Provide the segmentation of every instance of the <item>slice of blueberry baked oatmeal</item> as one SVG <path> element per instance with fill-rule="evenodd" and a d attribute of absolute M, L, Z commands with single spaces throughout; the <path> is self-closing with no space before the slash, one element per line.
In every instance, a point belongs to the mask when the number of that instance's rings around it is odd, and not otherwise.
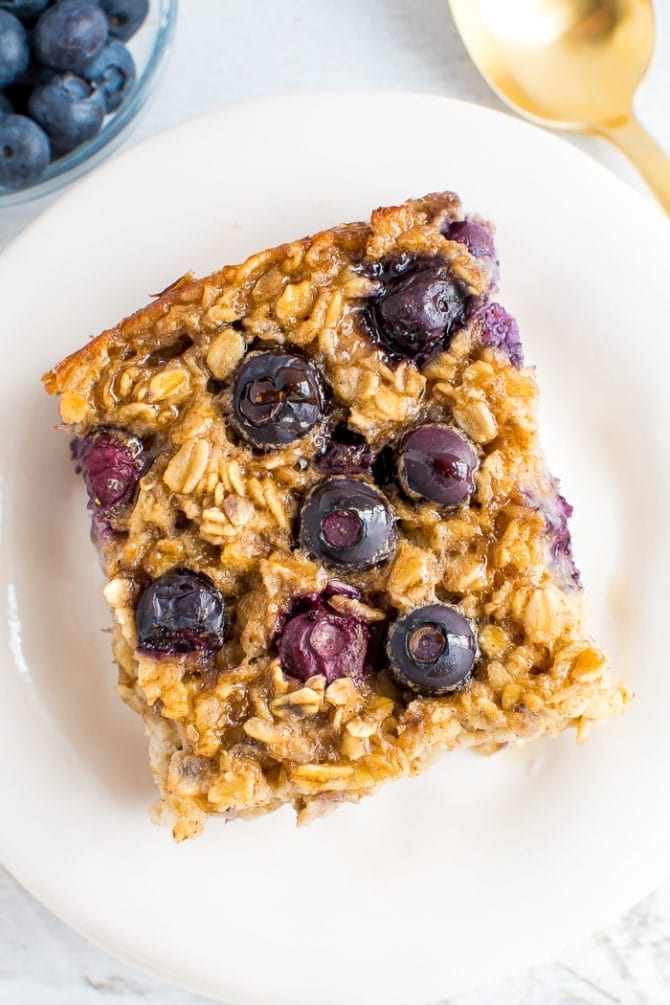
<path fill-rule="evenodd" d="M 524 369 L 517 323 L 494 299 L 498 268 L 490 225 L 464 214 L 455 194 L 441 193 L 373 212 L 370 222 L 343 226 L 261 253 L 199 281 L 186 275 L 146 307 L 56 366 L 44 379 L 48 392 L 59 395 L 62 420 L 75 437 L 71 452 L 88 488 L 94 539 L 107 577 L 121 696 L 145 718 L 163 818 L 172 822 L 177 840 L 198 834 L 208 815 L 251 816 L 292 802 L 302 822 L 343 800 L 359 800 L 383 781 L 420 772 L 437 751 L 469 746 L 488 753 L 507 743 L 573 727 L 582 741 L 592 722 L 620 711 L 629 694 L 612 680 L 605 657 L 588 636 L 567 524 L 571 511 L 543 459 L 537 428 L 537 390 L 532 369 Z"/>

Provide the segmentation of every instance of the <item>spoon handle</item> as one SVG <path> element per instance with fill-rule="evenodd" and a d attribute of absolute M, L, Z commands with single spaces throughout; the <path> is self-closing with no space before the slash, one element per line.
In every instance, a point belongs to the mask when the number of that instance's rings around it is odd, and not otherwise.
<path fill-rule="evenodd" d="M 598 126 L 593 130 L 614 144 L 636 167 L 667 213 L 670 214 L 670 159 L 637 119 L 632 115 L 619 126 L 609 128 Z"/>

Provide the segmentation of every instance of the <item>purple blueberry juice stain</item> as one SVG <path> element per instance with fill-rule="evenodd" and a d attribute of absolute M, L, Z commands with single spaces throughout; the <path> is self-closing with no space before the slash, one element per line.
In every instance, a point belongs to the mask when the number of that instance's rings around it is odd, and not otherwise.
<path fill-rule="evenodd" d="M 481 324 L 481 335 L 484 345 L 496 348 L 506 354 L 512 364 L 519 369 L 523 364 L 523 351 L 517 321 L 499 304 L 494 302 L 483 305 L 477 313 L 477 318 Z"/>
<path fill-rule="evenodd" d="M 581 577 L 572 553 L 572 542 L 568 522 L 573 513 L 573 507 L 560 492 L 558 479 L 552 479 L 553 494 L 547 497 L 540 497 L 531 493 L 523 493 L 526 504 L 542 513 L 544 518 L 551 562 L 557 574 L 565 583 L 581 588 Z"/>

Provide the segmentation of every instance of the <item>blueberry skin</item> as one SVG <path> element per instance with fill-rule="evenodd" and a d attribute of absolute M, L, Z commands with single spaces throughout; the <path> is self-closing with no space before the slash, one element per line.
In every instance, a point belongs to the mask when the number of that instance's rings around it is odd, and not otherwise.
<path fill-rule="evenodd" d="M 90 508 L 96 511 L 113 512 L 133 500 L 141 476 L 147 468 L 142 441 L 120 430 L 109 427 L 100 427 L 81 439 L 74 440 L 71 445 L 72 457 L 84 479 L 88 494 Z"/>
<path fill-rule="evenodd" d="M 0 94 L 0 120 L 13 113 L 13 107 L 11 102 L 7 96 L 3 94 Z"/>
<path fill-rule="evenodd" d="M 382 346 L 392 357 L 423 362 L 439 349 L 448 347 L 450 339 L 466 320 L 466 287 L 451 277 L 446 264 L 432 261 L 413 261 L 408 267 L 403 261 L 401 270 L 382 283 L 379 293 L 371 300 L 363 314 L 363 325 L 372 340 Z"/>
<path fill-rule="evenodd" d="M 60 0 L 55 5 L 46 9 L 39 18 L 33 33 L 33 48 L 37 60 L 44 65 L 59 71 L 83 72 L 86 66 L 101 50 L 108 36 L 108 24 L 106 16 L 94 0 Z"/>
<path fill-rule="evenodd" d="M 308 597 L 300 604 L 297 612 L 284 623 L 277 641 L 280 663 L 285 673 L 304 682 L 314 675 L 323 675 L 328 682 L 344 676 L 359 677 L 364 675 L 370 639 L 370 628 L 360 619 L 339 614 L 328 606 L 328 596 Z"/>
<path fill-rule="evenodd" d="M 299 537 L 301 546 L 311 555 L 330 565 L 343 569 L 362 570 L 372 567 L 390 558 L 394 550 L 397 538 L 394 514 L 387 500 L 377 489 L 359 478 L 331 477 L 316 485 L 307 496 L 302 511 Z"/>
<path fill-rule="evenodd" d="M 136 623 L 139 647 L 147 652 L 165 655 L 172 655 L 196 652 L 205 654 L 216 652 L 222 647 L 227 623 L 227 615 L 223 597 L 206 575 L 186 569 L 176 569 L 161 576 L 144 589 L 140 597 L 136 611 Z"/>
<path fill-rule="evenodd" d="M 0 9 L 6 10 L 23 21 L 29 21 L 41 14 L 49 4 L 51 0 L 0 0 Z"/>
<path fill-rule="evenodd" d="M 109 23 L 109 31 L 111 36 L 123 42 L 127 41 L 137 32 L 144 22 L 148 14 L 149 8 L 149 0 L 99 0 L 100 5 L 107 16 Z"/>
<path fill-rule="evenodd" d="M 471 219 L 467 218 L 461 221 L 453 222 L 447 230 L 445 236 L 449 239 L 465 245 L 473 256 L 478 257 L 495 259 L 496 255 L 493 239 L 489 232 L 482 225 Z"/>
<path fill-rule="evenodd" d="M 129 51 L 122 42 L 111 39 L 85 69 L 85 76 L 88 81 L 96 85 L 104 96 L 107 113 L 115 111 L 122 103 L 131 91 L 136 79 L 136 71 L 133 59 Z"/>
<path fill-rule="evenodd" d="M 42 126 L 48 135 L 54 150 L 63 153 L 73 149 L 96 134 L 102 125 L 105 113 L 105 99 L 100 89 L 73 74 L 56 74 L 50 82 L 35 88 L 29 99 L 29 112 L 33 119 Z"/>
<path fill-rule="evenodd" d="M 235 426 L 244 438 L 260 449 L 270 449 L 284 446 L 305 436 L 323 417 L 324 398 L 320 377 L 314 366 L 302 358 L 285 352 L 266 351 L 250 353 L 240 366 L 235 376 L 232 391 L 232 416 Z"/>
<path fill-rule="evenodd" d="M 405 435 L 398 445 L 397 454 L 398 478 L 406 494 L 415 499 L 426 499 L 442 506 L 453 507 L 466 503 L 474 491 L 474 476 L 479 464 L 478 457 L 473 447 L 465 437 L 448 425 L 436 423 L 419 426 Z"/>
<path fill-rule="evenodd" d="M 51 160 L 50 144 L 46 134 L 32 119 L 11 113 L 0 120 L 0 185 L 13 189 L 22 189 L 37 182 Z"/>
<path fill-rule="evenodd" d="M 15 82 L 28 67 L 30 52 L 27 34 L 24 27 L 18 19 L 5 10 L 0 10 L 0 88 L 4 88 Z"/>
<path fill-rule="evenodd" d="M 475 634 L 470 624 L 455 608 L 442 604 L 432 604 L 412 611 L 395 622 L 389 630 L 386 647 L 390 674 L 400 686 L 425 696 L 438 696 L 462 689 L 468 683 L 478 652 Z"/>

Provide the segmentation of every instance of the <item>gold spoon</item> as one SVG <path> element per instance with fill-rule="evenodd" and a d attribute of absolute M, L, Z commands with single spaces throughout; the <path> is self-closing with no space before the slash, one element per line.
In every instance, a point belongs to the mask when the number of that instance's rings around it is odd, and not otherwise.
<path fill-rule="evenodd" d="M 618 147 L 635 165 L 666 211 L 670 214 L 670 159 L 636 119 L 632 107 L 634 95 L 650 63 L 654 40 L 654 21 L 651 0 L 449 0 L 454 20 L 473 61 L 492 88 L 515 110 L 544 126 L 581 131 L 604 137 Z"/>

